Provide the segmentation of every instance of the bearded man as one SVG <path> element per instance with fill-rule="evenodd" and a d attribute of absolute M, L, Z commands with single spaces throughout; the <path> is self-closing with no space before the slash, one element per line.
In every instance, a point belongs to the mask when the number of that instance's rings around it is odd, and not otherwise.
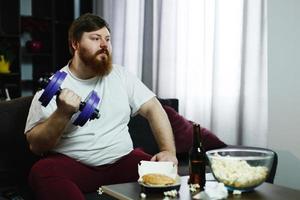
<path fill-rule="evenodd" d="M 172 131 L 168 117 L 156 97 L 139 79 L 128 72 L 124 67 L 112 64 L 112 46 L 109 26 L 105 20 L 98 16 L 88 13 L 74 20 L 69 29 L 69 48 L 73 57 L 66 66 L 59 70 L 66 72 L 67 76 L 61 86 L 62 90 L 59 95 L 51 100 L 48 106 L 43 107 L 38 100 L 43 91 L 38 91 L 34 97 L 29 112 L 25 129 L 25 133 L 32 152 L 43 156 L 40 160 L 33 165 L 29 177 L 29 183 L 37 199 L 46 200 L 61 199 L 84 200 L 83 193 L 94 192 L 100 185 L 136 181 L 138 177 L 137 167 L 140 160 L 165 161 L 171 161 L 177 165 L 177 161 Z M 131 115 L 140 114 L 146 118 L 149 122 L 160 149 L 159 153 L 151 156 L 140 149 L 134 149 L 127 127 Z M 78 111 L 81 100 L 86 98 L 92 90 L 96 91 L 100 97 L 100 102 L 98 108 L 101 117 L 87 122 L 84 126 L 79 127 L 72 124 L 72 115 Z"/>

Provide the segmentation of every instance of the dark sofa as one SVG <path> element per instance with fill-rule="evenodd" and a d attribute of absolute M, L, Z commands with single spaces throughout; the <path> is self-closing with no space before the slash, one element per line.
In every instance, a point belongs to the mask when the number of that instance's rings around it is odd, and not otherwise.
<path fill-rule="evenodd" d="M 30 152 L 24 133 L 24 129 L 32 97 L 22 97 L 8 101 L 4 101 L 0 102 L 0 138 L 1 136 L 0 145 L 0 200 L 8 199 L 7 196 L 13 196 L 18 195 L 27 200 L 34 199 L 31 191 L 27 184 L 27 177 L 33 163 L 39 159 L 39 157 Z M 191 127 L 191 122 L 185 119 L 177 113 L 178 109 L 178 99 L 159 99 L 169 117 L 174 134 L 177 153 L 177 157 L 179 161 L 179 166 L 178 171 L 180 175 L 188 175 L 188 161 L 187 152 L 192 142 L 191 140 L 192 132 Z M 130 134 L 133 140 L 134 147 L 141 147 L 147 152 L 154 155 L 158 150 L 157 146 L 148 123 L 143 117 L 137 115 L 131 119 L 128 125 Z M 206 150 L 207 150 L 228 146 L 220 140 L 208 130 L 202 128 L 202 134 L 204 146 Z M 107 199 L 102 195 L 98 195 L 96 192 L 85 195 L 87 199 Z M 274 173 L 268 181 L 273 182 L 277 164 L 277 156 Z"/>

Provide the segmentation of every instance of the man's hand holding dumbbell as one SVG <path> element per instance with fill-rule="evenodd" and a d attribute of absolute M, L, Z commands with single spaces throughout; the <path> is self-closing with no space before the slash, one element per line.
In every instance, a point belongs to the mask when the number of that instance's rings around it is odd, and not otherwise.
<path fill-rule="evenodd" d="M 71 90 L 70 90 L 66 88 L 62 89 L 60 93 L 57 97 L 56 101 L 57 105 L 57 110 L 64 115 L 65 115 L 70 118 L 72 117 L 72 115 L 79 111 L 79 109 L 81 101 L 81 97 L 79 96 Z"/>
<path fill-rule="evenodd" d="M 100 101 L 100 99 L 95 91 L 91 91 L 86 98 L 84 102 L 80 101 L 82 97 L 80 97 L 72 91 L 67 89 L 61 89 L 61 85 L 67 75 L 65 72 L 57 71 L 53 76 L 51 80 L 47 78 L 42 78 L 44 79 L 39 80 L 42 88 L 44 88 L 44 92 L 42 94 L 39 99 L 42 105 L 46 107 L 55 95 L 57 95 L 57 100 L 58 112 L 67 114 L 70 119 L 73 114 L 75 114 L 73 117 L 73 124 L 76 125 L 83 126 L 88 120 L 99 119 L 99 111 L 97 107 Z M 65 94 L 60 94 L 63 92 Z M 79 98 L 79 103 L 77 102 Z M 59 108 L 63 108 L 62 110 Z"/>

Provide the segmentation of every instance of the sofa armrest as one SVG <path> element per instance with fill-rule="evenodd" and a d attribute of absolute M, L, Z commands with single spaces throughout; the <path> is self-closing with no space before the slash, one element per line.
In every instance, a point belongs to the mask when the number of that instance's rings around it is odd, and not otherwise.
<path fill-rule="evenodd" d="M 24 129 L 26 121 L 29 108 L 32 100 L 32 96 L 27 97 L 22 97 L 11 100 L 10 101 L 0 102 L 0 128 L 1 126 L 0 135 L 1 138 L 0 143 L 0 154 L 1 158 L 0 167 L 0 187 L 4 186 L 8 186 L 21 185 L 27 182 L 27 178 L 30 168 L 37 158 L 30 150 L 24 133 Z"/>

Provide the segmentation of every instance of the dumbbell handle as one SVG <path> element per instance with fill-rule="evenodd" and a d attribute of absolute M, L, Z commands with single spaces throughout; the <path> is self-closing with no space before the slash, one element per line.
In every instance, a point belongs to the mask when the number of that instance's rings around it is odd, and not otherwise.
<path fill-rule="evenodd" d="M 39 82 L 39 84 L 43 89 L 46 88 L 46 87 L 49 83 L 50 82 L 49 78 L 40 78 L 38 82 Z M 99 119 L 100 115 L 99 110 L 97 109 L 95 109 L 91 117 L 91 119 Z M 79 110 L 82 111 L 84 107 L 86 104 L 86 103 L 81 101 L 79 106 Z M 55 95 L 59 96 L 61 92 L 62 88 L 61 90 L 60 86 Z"/>

